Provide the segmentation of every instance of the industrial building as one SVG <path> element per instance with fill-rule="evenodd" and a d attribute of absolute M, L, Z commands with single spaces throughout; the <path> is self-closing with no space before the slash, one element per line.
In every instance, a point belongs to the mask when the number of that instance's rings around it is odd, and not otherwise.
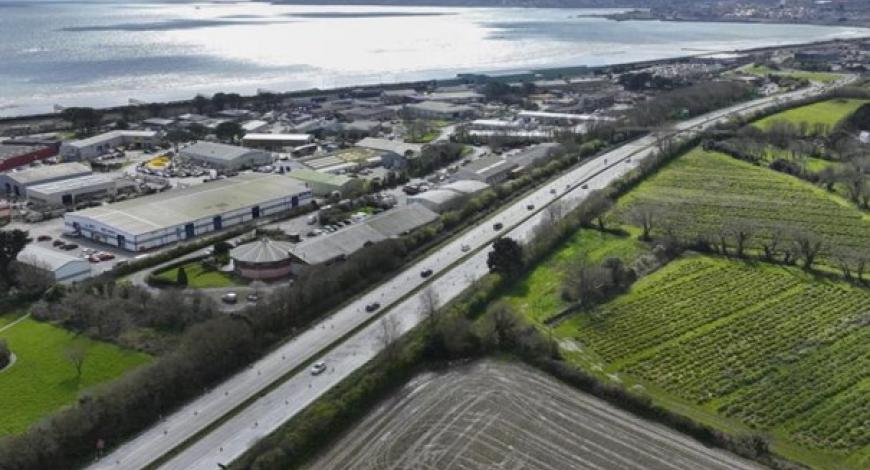
<path fill-rule="evenodd" d="M 456 120 L 474 116 L 477 112 L 475 108 L 469 106 L 452 104 L 447 102 L 435 101 L 426 101 L 419 103 L 404 105 L 403 110 L 408 116 L 424 119 Z"/>
<path fill-rule="evenodd" d="M 289 276 L 292 268 L 292 259 L 290 254 L 293 244 L 264 238 L 236 247 L 230 251 L 230 257 L 233 261 L 234 272 L 245 279 L 271 280 Z"/>
<path fill-rule="evenodd" d="M 328 196 L 337 192 L 343 197 L 347 197 L 361 192 L 363 188 L 363 184 L 362 180 L 343 175 L 339 175 L 304 169 L 291 171 L 288 175 L 289 177 L 300 182 L 310 189 L 315 196 Z"/>
<path fill-rule="evenodd" d="M 384 153 L 381 156 L 383 166 L 391 169 L 398 168 L 402 168 L 406 165 L 408 160 L 419 157 L 422 153 L 423 145 L 402 142 L 379 138 L 367 137 L 354 144 L 359 147 L 376 150 Z"/>
<path fill-rule="evenodd" d="M 215 168 L 227 170 L 234 170 L 271 164 L 273 160 L 272 155 L 266 152 L 237 146 L 210 142 L 198 142 L 182 149 L 179 153 L 180 157 L 199 162 Z"/>
<path fill-rule="evenodd" d="M 72 206 L 81 201 L 101 199 L 109 196 L 113 196 L 126 189 L 135 188 L 136 183 L 129 179 L 121 179 L 104 174 L 92 174 L 27 187 L 27 200 L 39 204 L 51 206 Z"/>
<path fill-rule="evenodd" d="M 610 121 L 615 119 L 610 117 L 587 114 L 562 113 L 538 111 L 520 111 L 517 116 L 523 120 L 530 122 L 536 122 L 544 124 L 560 125 L 573 124 L 590 121 L 594 121 L 605 120 Z"/>
<path fill-rule="evenodd" d="M 480 181 L 492 185 L 497 184 L 507 179 L 518 165 L 516 163 L 510 162 L 499 156 L 493 156 L 476 160 L 460 168 L 456 175 L 456 178 Z"/>
<path fill-rule="evenodd" d="M 440 188 L 427 191 L 408 197 L 408 204 L 416 203 L 434 212 L 441 213 L 461 208 L 468 200 L 476 194 L 490 187 L 489 185 L 481 181 L 469 180 L 460 180 L 441 186 Z"/>
<path fill-rule="evenodd" d="M 22 198 L 26 196 L 28 187 L 92 174 L 92 170 L 88 166 L 74 162 L 51 165 L 47 165 L 6 173 L 0 174 L 0 182 L 4 191 L 8 195 Z"/>
<path fill-rule="evenodd" d="M 17 254 L 16 262 L 42 272 L 56 283 L 69 284 L 89 278 L 91 274 L 91 263 L 86 259 L 34 244 L 29 244 Z"/>
<path fill-rule="evenodd" d="M 284 212 L 308 203 L 312 198 L 311 190 L 300 183 L 283 175 L 267 174 L 243 174 L 236 177 L 193 186 L 65 214 L 64 221 L 67 230 L 87 238 L 135 252 L 142 251 L 189 239 L 259 218 Z"/>
<path fill-rule="evenodd" d="M 162 141 L 159 132 L 148 130 L 115 130 L 85 139 L 67 142 L 63 143 L 60 148 L 60 154 L 66 160 L 88 160 L 108 153 L 115 148 L 124 146 L 142 148 L 159 145 Z"/>
<path fill-rule="evenodd" d="M 507 156 L 510 161 L 518 165 L 519 169 L 528 168 L 549 161 L 560 149 L 561 145 L 557 143 L 543 143 L 534 145 Z"/>
<path fill-rule="evenodd" d="M 299 133 L 291 134 L 249 133 L 242 137 L 242 144 L 247 147 L 280 152 L 286 151 L 286 149 L 308 144 L 314 142 L 314 137 L 310 134 Z"/>
<path fill-rule="evenodd" d="M 362 248 L 387 239 L 402 236 L 438 220 L 438 215 L 426 208 L 418 204 L 410 204 L 371 217 L 363 222 L 324 236 L 306 240 L 292 247 L 291 254 L 294 260 L 293 272 L 298 272 L 306 266 L 331 263 L 343 259 Z"/>
<path fill-rule="evenodd" d="M 7 171 L 30 164 L 35 161 L 52 157 L 58 154 L 58 148 L 54 146 L 38 145 L 18 145 L 0 144 L 0 172 Z"/>

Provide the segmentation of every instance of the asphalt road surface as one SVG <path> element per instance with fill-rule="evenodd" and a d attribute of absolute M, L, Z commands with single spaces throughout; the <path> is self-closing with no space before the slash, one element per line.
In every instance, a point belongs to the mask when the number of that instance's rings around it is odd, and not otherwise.
<path fill-rule="evenodd" d="M 340 343 L 334 344 L 377 315 L 394 318 L 403 333 L 422 320 L 420 294 L 425 283 L 436 292 L 442 305 L 487 273 L 486 259 L 490 244 L 497 236 L 506 235 L 519 240 L 526 240 L 547 213 L 546 206 L 558 202 L 565 213 L 575 207 L 593 190 L 603 188 L 626 173 L 655 150 L 657 138 L 646 136 L 587 162 L 534 191 L 479 225 L 337 311 L 313 327 L 280 346 L 276 350 L 161 421 L 92 465 L 91 469 L 143 469 L 175 449 L 177 453 L 160 467 L 165 469 L 212 470 L 235 459 L 257 441 L 277 428 L 377 354 L 383 346 L 381 320 L 371 323 Z M 824 88 L 817 86 L 778 97 L 769 97 L 735 106 L 676 124 L 673 128 L 682 135 L 707 127 L 735 113 L 750 113 L 766 106 L 819 93 Z M 315 359 L 325 361 L 329 369 L 317 377 L 305 371 L 298 372 L 264 395 L 263 390 L 297 368 Z M 255 400 L 206 433 L 201 432 L 256 395 Z M 367 312 L 365 306 L 378 301 L 382 306 L 377 312 Z M 432 269 L 435 275 L 426 280 L 419 275 L 425 269 Z M 496 221 L 504 226 L 499 232 L 492 228 Z M 176 449 L 185 442 L 190 444 L 182 449 Z M 330 346 L 335 346 L 326 353 L 321 353 Z M 462 251 L 463 244 L 471 249 Z"/>
<path fill-rule="evenodd" d="M 382 405 L 373 410 L 307 468 L 311 470 L 330 469 L 359 470 L 403 469 L 462 470 L 494 469 L 531 470 L 756 470 L 763 468 L 723 450 L 710 448 L 676 431 L 637 417 L 561 382 L 543 372 L 524 365 L 488 360 L 454 368 L 444 373 L 429 373 L 418 376 Z"/>

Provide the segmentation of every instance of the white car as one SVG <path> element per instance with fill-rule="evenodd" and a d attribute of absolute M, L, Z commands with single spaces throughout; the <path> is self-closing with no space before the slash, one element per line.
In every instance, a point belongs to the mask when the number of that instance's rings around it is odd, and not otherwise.
<path fill-rule="evenodd" d="M 313 365 L 310 370 L 311 375 L 319 375 L 324 372 L 326 371 L 327 367 L 325 363 L 326 362 L 318 362 Z"/>

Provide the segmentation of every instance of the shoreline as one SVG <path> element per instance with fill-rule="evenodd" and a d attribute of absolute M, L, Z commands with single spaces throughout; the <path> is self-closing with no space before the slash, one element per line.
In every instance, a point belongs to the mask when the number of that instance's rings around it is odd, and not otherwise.
<path fill-rule="evenodd" d="M 495 80 L 516 80 L 531 79 L 537 76 L 567 76 L 585 74 L 593 74 L 598 71 L 627 68 L 632 69 L 688 60 L 695 57 L 719 53 L 739 53 L 744 54 L 761 53 L 773 50 L 829 45 L 865 40 L 870 37 L 869 31 L 866 36 L 844 39 L 833 39 L 821 41 L 799 42 L 788 44 L 740 49 L 729 49 L 691 52 L 668 58 L 629 62 L 619 62 L 601 66 L 572 65 L 535 68 L 513 71 L 480 71 L 458 74 L 454 76 L 422 80 L 353 85 L 330 88 L 313 88 L 270 92 L 282 99 L 303 98 L 314 96 L 342 94 L 355 90 L 380 89 L 384 90 L 427 87 L 433 84 L 444 86 L 463 84 L 476 77 L 489 77 Z M 124 110 L 154 106 L 159 106 L 163 111 L 180 113 L 189 112 L 194 98 L 179 100 L 155 101 L 134 105 L 128 104 L 93 108 L 103 113 L 104 119 L 119 118 Z M 21 125 L 49 122 L 61 120 L 59 111 L 50 113 L 27 114 L 8 116 L 0 116 L 0 135 L 9 127 Z M 257 98 L 257 94 L 241 96 L 243 105 L 249 103 Z M 233 93 L 231 90 L 222 93 Z M 684 49 L 679 52 L 689 52 Z"/>

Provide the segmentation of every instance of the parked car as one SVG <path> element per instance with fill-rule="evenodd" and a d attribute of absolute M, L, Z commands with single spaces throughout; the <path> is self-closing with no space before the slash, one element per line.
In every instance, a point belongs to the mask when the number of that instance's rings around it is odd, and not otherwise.
<path fill-rule="evenodd" d="M 105 261 L 114 259 L 115 255 L 111 253 L 107 252 L 100 252 L 95 254 L 101 261 Z"/>
<path fill-rule="evenodd" d="M 426 278 L 432 275 L 433 274 L 433 270 L 431 269 L 426 269 L 422 271 L 421 272 L 421 277 Z"/>
<path fill-rule="evenodd" d="M 326 362 L 318 362 L 313 365 L 310 370 L 311 375 L 318 375 L 326 371 L 327 367 L 325 363 Z"/>
<path fill-rule="evenodd" d="M 379 309 L 380 308 L 380 304 L 378 302 L 374 302 L 372 303 L 367 305 L 366 307 L 366 311 L 369 312 L 373 312 Z"/>
<path fill-rule="evenodd" d="M 93 255 L 88 255 L 86 259 L 90 262 L 93 263 L 99 263 L 101 260 L 98 255 L 92 254 Z"/>
<path fill-rule="evenodd" d="M 66 251 L 69 251 L 74 250 L 79 248 L 80 247 L 76 244 L 63 244 L 61 248 Z"/>
<path fill-rule="evenodd" d="M 229 304 L 233 304 L 237 303 L 238 299 L 238 297 L 237 293 L 233 292 L 229 292 L 224 294 L 221 298 L 221 300 L 225 303 Z"/>
<path fill-rule="evenodd" d="M 58 247 L 64 246 L 66 243 L 62 240 L 55 240 L 52 244 L 53 246 Z"/>
<path fill-rule="evenodd" d="M 255 293 L 250 293 L 246 296 L 246 300 L 249 302 L 257 302 L 259 299 L 259 295 Z"/>
<path fill-rule="evenodd" d="M 37 241 L 42 242 L 48 241 L 52 240 L 52 237 L 47 235 L 41 235 L 37 237 Z"/>

